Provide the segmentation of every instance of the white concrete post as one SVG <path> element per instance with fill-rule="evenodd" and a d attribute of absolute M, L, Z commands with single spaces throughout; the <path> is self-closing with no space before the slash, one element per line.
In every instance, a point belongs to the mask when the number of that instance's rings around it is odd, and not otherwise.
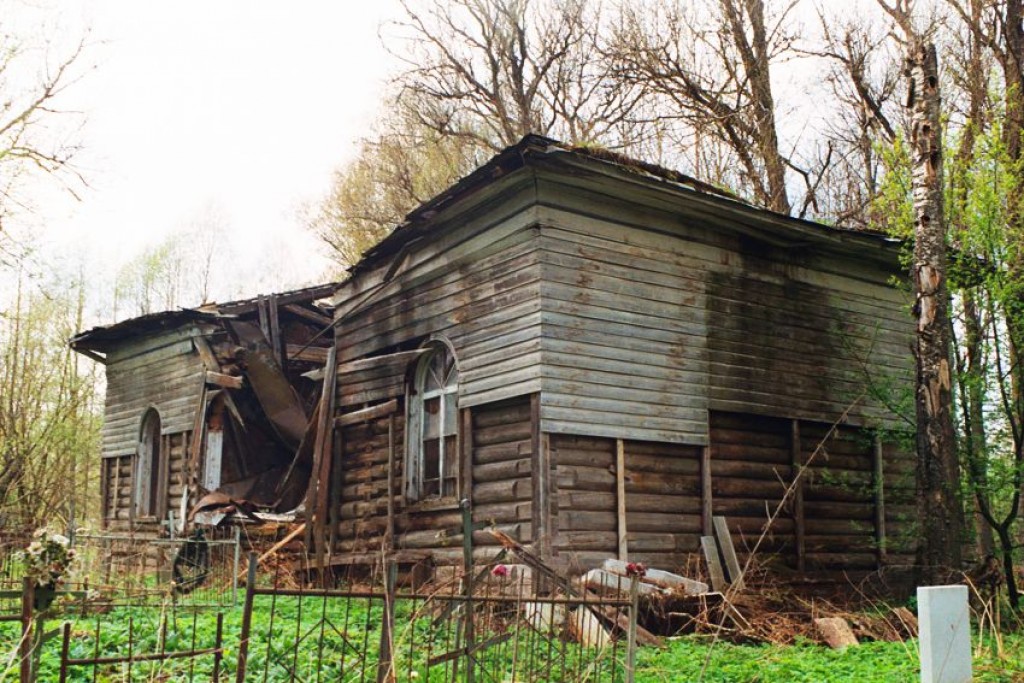
<path fill-rule="evenodd" d="M 968 606 L 968 587 L 961 585 L 918 587 L 917 592 L 918 605 L 921 676 L 922 683 L 969 683 L 972 679 L 972 670 L 969 611 Z"/>

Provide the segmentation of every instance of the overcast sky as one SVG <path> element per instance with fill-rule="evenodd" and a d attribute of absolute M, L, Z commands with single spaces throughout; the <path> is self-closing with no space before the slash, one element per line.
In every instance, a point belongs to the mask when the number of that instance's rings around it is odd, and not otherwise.
<path fill-rule="evenodd" d="M 317 255 L 318 244 L 303 228 L 298 212 L 303 202 L 313 201 L 327 189 L 332 169 L 349 159 L 376 115 L 389 60 L 378 39 L 379 24 L 396 14 L 397 3 L 390 0 L 366 2 L 263 2 L 219 1 L 133 2 L 126 0 L 94 0 L 42 4 L 48 31 L 59 25 L 63 41 L 88 29 L 87 63 L 96 65 L 60 100 L 61 107 L 85 113 L 78 166 L 90 184 L 77 202 L 47 195 L 29 221 L 45 253 L 70 253 L 98 274 L 111 271 L 151 244 L 209 214 L 215 214 L 228 230 L 226 250 L 249 266 L 243 293 L 319 277 L 327 263 Z M 25 12 L 38 16 L 38 2 L 24 3 Z"/>

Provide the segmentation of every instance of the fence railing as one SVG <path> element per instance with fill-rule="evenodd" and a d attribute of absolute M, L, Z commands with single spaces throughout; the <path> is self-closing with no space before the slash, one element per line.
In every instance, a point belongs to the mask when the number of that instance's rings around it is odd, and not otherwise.
<path fill-rule="evenodd" d="M 363 681 L 613 681 L 632 681 L 635 638 L 636 603 L 592 593 L 537 595 L 533 576 L 526 568 L 495 563 L 474 569 L 475 576 L 462 573 L 428 591 L 406 591 L 395 588 L 396 566 L 388 563 L 377 580 L 344 590 L 283 587 L 277 580 L 268 586 L 258 585 L 260 576 L 250 571 L 244 603 L 235 680 L 299 681 L 318 680 Z"/>

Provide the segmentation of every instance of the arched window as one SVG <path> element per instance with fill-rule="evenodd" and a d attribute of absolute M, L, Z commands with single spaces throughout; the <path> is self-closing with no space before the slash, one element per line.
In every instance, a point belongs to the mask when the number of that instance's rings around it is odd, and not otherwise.
<path fill-rule="evenodd" d="M 140 517 L 153 517 L 159 514 L 161 492 L 160 488 L 161 476 L 164 466 L 161 445 L 161 422 L 159 413 L 151 407 L 142 418 L 137 453 L 135 487 L 135 514 Z"/>
<path fill-rule="evenodd" d="M 408 396 L 407 471 L 406 487 L 407 495 L 411 500 L 457 497 L 458 467 L 458 371 L 455 359 L 448 345 L 438 341 L 418 360 L 413 377 L 413 384 Z"/>

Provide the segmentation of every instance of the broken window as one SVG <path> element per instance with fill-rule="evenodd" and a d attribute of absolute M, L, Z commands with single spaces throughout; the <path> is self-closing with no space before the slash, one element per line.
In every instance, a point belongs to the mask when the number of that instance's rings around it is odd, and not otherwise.
<path fill-rule="evenodd" d="M 134 493 L 135 513 L 137 517 L 155 517 L 159 515 L 162 507 L 162 494 L 161 485 L 163 472 L 166 468 L 165 455 L 161 446 L 161 420 L 158 412 L 150 407 L 142 418 L 136 461 Z"/>
<path fill-rule="evenodd" d="M 458 466 L 458 408 L 457 404 L 458 372 L 453 354 L 447 344 L 437 343 L 418 360 L 408 401 L 409 425 L 407 444 L 408 455 L 406 491 L 409 499 L 451 498 L 457 496 Z"/>

